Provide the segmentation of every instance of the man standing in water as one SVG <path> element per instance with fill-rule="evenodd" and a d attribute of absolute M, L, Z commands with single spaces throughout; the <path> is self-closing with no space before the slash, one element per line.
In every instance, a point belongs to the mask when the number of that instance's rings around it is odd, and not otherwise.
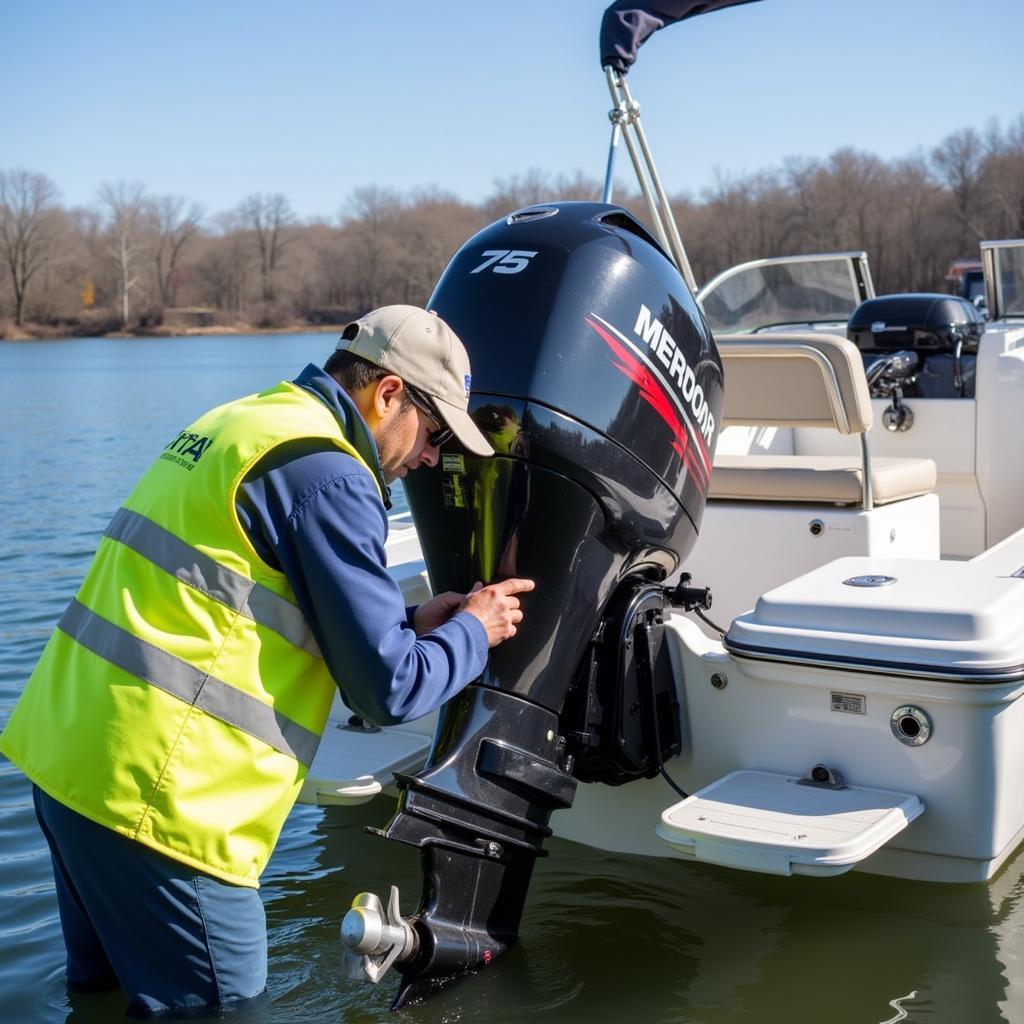
<path fill-rule="evenodd" d="M 37 816 L 50 847 L 68 959 L 68 986 L 81 992 L 123 986 L 135 1013 L 204 1010 L 261 994 L 266 984 L 266 922 L 256 886 L 316 750 L 337 685 L 350 708 L 372 722 L 389 725 L 426 715 L 482 673 L 489 648 L 513 636 L 522 617 L 517 594 L 534 588 L 530 580 L 510 579 L 463 594 L 445 593 L 409 610 L 384 565 L 389 482 L 423 465 L 436 466 L 439 448 L 453 435 L 467 451 L 483 457 L 494 453 L 467 413 L 471 366 L 462 343 L 440 318 L 409 305 L 378 308 L 347 327 L 323 371 L 310 365 L 294 380 L 212 410 L 171 439 L 106 529 L 85 581 L 50 639 L 0 741 L 0 749 L 33 780 Z"/>

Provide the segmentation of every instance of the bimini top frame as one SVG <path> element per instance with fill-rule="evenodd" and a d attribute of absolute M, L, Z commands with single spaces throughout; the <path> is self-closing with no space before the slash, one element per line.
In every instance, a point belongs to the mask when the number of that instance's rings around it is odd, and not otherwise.
<path fill-rule="evenodd" d="M 612 130 L 604 187 L 603 202 L 610 203 L 612 198 L 614 165 L 620 139 L 624 139 L 641 189 L 649 208 L 654 230 L 663 248 L 676 264 L 691 291 L 696 294 L 697 286 L 676 222 L 656 168 L 640 120 L 640 106 L 632 97 L 624 76 L 610 66 L 605 66 L 605 72 L 613 104 L 609 114 Z"/>
<path fill-rule="evenodd" d="M 603 14 L 600 35 L 601 65 L 605 72 L 613 103 L 609 116 L 613 125 L 603 197 L 606 204 L 611 202 L 615 155 L 620 139 L 625 139 L 641 189 L 649 207 L 655 232 L 664 250 L 676 264 L 691 292 L 696 294 L 697 286 L 672 211 L 655 166 L 640 121 L 640 108 L 631 95 L 625 80 L 626 73 L 636 60 L 638 50 L 651 35 L 665 26 L 715 11 L 756 1 L 752 0 L 658 0 L 657 4 L 638 0 L 613 0 Z"/>

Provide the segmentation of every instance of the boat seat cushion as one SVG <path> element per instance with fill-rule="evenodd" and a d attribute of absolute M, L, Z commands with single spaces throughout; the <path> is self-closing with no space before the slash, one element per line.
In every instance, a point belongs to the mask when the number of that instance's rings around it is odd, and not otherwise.
<path fill-rule="evenodd" d="M 860 504 L 862 497 L 862 466 L 860 457 L 780 455 L 718 455 L 715 460 L 708 497 L 714 499 L 845 504 Z M 876 458 L 871 460 L 871 481 L 874 504 L 879 505 L 930 493 L 936 486 L 936 467 L 933 460 L 918 458 Z"/>
<path fill-rule="evenodd" d="M 872 408 L 861 355 L 856 346 L 846 338 L 825 334 L 793 333 L 772 333 L 755 335 L 733 335 L 716 339 L 725 374 L 725 395 L 722 419 L 725 425 L 744 425 L 830 428 L 845 434 L 856 434 L 869 430 L 872 424 Z"/>

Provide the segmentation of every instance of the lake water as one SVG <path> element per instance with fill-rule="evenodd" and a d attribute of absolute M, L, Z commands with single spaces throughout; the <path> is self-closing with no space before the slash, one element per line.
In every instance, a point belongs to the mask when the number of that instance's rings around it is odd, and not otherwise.
<path fill-rule="evenodd" d="M 337 927 L 355 892 L 400 884 L 409 911 L 420 888 L 416 852 L 365 834 L 363 826 L 387 821 L 392 801 L 381 799 L 353 809 L 297 807 L 263 878 L 270 942 L 269 1000 L 259 1007 L 228 1015 L 232 1022 L 390 1022 L 394 1024 L 598 1024 L 626 1021 L 635 1024 L 782 1024 L 877 1024 L 900 1021 L 963 1024 L 1024 1020 L 1024 858 L 1016 857 L 989 886 L 938 886 L 852 874 L 833 879 L 771 878 L 672 861 L 610 855 L 559 840 L 549 842 L 550 856 L 538 862 L 517 947 L 489 968 L 418 1007 L 391 1014 L 392 978 L 376 989 L 341 977 Z M 331 335 L 268 336 L 0 343 L 0 419 L 5 440 L 0 470 L 0 727 L 11 709 L 57 618 L 76 589 L 105 525 L 152 457 L 199 411 L 297 374 L 308 361 L 322 362 L 331 348 Z M 0 1022 L 104 1022 L 121 1019 L 125 999 L 118 994 L 69 998 L 64 989 L 62 943 L 48 855 L 33 816 L 28 781 L 0 757 Z"/>

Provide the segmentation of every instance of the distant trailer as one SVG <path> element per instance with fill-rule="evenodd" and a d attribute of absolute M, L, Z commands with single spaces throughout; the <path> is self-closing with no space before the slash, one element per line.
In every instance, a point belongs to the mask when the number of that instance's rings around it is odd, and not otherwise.
<path fill-rule="evenodd" d="M 945 275 L 945 280 L 951 293 L 972 301 L 978 296 L 984 296 L 984 279 L 982 263 L 979 259 L 964 258 L 953 261 Z"/>

